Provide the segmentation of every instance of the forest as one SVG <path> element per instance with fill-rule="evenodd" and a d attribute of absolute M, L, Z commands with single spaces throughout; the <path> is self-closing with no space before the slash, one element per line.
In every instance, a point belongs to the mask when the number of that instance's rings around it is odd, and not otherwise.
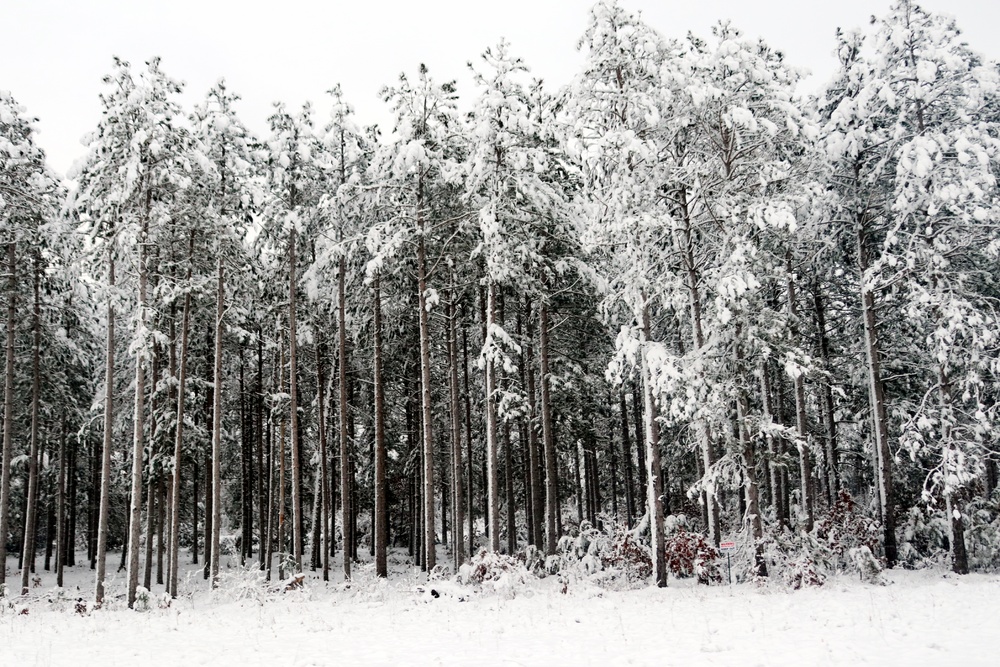
<path fill-rule="evenodd" d="M 254 136 L 235 113 L 240 97 L 221 80 L 190 110 L 178 102 L 183 88 L 154 57 L 139 68 L 116 57 L 99 88 L 102 114 L 71 174 L 57 176 L 37 144 L 33 118 L 9 92 L 0 92 L 0 297 L 5 344 L 0 520 L 0 594 L 27 595 L 37 572 L 90 571 L 87 599 L 100 606 L 112 571 L 123 571 L 129 607 L 152 590 L 176 598 L 186 563 L 203 563 L 205 588 L 231 567 L 246 567 L 293 587 L 300 572 L 349 580 L 362 563 L 391 578 L 393 554 L 429 574 L 483 578 L 516 562 L 539 577 L 573 568 L 631 586 L 667 586 L 669 574 L 721 582 L 722 551 L 734 545 L 733 576 L 741 580 L 781 577 L 797 589 L 840 569 L 875 576 L 886 567 L 994 572 L 1000 565 L 1000 322 L 1000 69 L 966 44 L 952 20 L 894 0 L 863 29 L 836 33 L 837 74 L 816 95 L 800 92 L 801 75 L 779 52 L 722 21 L 707 38 L 667 39 L 616 0 L 599 0 L 579 41 L 585 64 L 567 87 L 547 89 L 502 39 L 472 62 L 477 88 L 462 93 L 421 66 L 382 89 L 392 127 L 363 126 L 335 84 L 329 118 L 275 103 L 268 136 Z"/>

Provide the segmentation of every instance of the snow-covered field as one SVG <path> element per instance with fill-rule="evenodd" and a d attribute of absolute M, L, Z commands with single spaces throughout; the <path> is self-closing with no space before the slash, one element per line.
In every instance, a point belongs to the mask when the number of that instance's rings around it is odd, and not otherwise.
<path fill-rule="evenodd" d="M 99 610 L 75 613 L 75 598 L 92 599 L 92 572 L 85 567 L 67 570 L 67 587 L 59 597 L 52 573 L 41 572 L 42 585 L 27 598 L 5 598 L 0 613 L 0 665 L 227 665 L 662 665 L 1000 665 L 996 630 L 1000 625 L 1000 575 L 957 576 L 940 572 L 899 570 L 886 573 L 887 586 L 864 584 L 851 577 L 830 578 L 822 588 L 791 591 L 775 582 L 766 585 L 698 586 L 691 580 L 671 581 L 668 589 L 612 592 L 571 580 L 565 593 L 555 577 L 531 581 L 512 597 L 474 591 L 451 582 L 425 582 L 426 576 L 404 567 L 388 581 L 377 581 L 369 566 L 359 566 L 350 587 L 339 579 L 326 584 L 314 573 L 307 573 L 305 588 L 285 593 L 258 580 L 256 572 L 229 568 L 219 590 L 212 592 L 192 567 L 179 598 L 164 608 L 156 585 L 147 611 L 130 611 L 119 597 Z M 123 593 L 122 574 L 108 586 L 111 596 Z M 16 562 L 8 562 L 9 581 L 17 585 Z"/>

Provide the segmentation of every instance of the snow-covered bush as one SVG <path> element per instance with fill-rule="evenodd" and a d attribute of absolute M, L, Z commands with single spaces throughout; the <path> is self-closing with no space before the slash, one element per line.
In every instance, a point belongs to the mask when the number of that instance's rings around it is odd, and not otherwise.
<path fill-rule="evenodd" d="M 264 573 L 255 565 L 248 565 L 244 567 L 235 567 L 220 571 L 216 587 L 213 593 L 216 598 L 237 601 L 253 601 L 261 604 L 270 599 L 276 594 L 277 590 L 269 590 Z"/>
<path fill-rule="evenodd" d="M 151 595 L 149 590 L 144 587 L 140 586 L 136 588 L 136 597 L 133 605 L 133 609 L 140 612 L 149 611 L 151 607 Z"/>
<path fill-rule="evenodd" d="M 943 566 L 947 561 L 949 528 L 942 512 L 923 507 L 911 507 L 900 525 L 901 540 L 898 549 L 898 560 L 901 566 L 913 569 Z"/>
<path fill-rule="evenodd" d="M 782 573 L 783 578 L 786 584 L 792 588 L 797 590 L 803 587 L 815 587 L 822 586 L 826 578 L 809 555 L 802 555 L 788 562 Z"/>
<path fill-rule="evenodd" d="M 722 581 L 722 577 L 719 567 L 718 560 L 720 556 L 719 551 L 706 540 L 701 534 L 689 532 L 680 527 L 674 534 L 667 537 L 665 541 L 666 562 L 668 570 L 676 577 L 682 578 L 696 576 L 700 584 L 718 583 Z"/>
<path fill-rule="evenodd" d="M 546 562 L 546 569 L 550 575 L 556 572 L 581 579 L 605 588 L 626 589 L 644 585 L 652 572 L 652 559 L 648 546 L 643 543 L 636 530 L 631 530 L 621 523 L 606 518 L 601 529 L 587 522 L 583 522 L 577 535 L 563 537 L 559 543 L 559 552 L 557 562 L 551 556 Z"/>
<path fill-rule="evenodd" d="M 516 595 L 517 591 L 526 585 L 531 574 L 525 567 L 524 563 L 516 557 L 480 549 L 478 553 L 460 567 L 456 580 L 460 583 L 479 587 L 483 592 L 493 592 L 503 597 L 512 598 Z"/>
<path fill-rule="evenodd" d="M 986 571 L 995 571 L 1000 569 L 1000 494 L 995 493 L 992 499 L 979 499 L 969 503 L 966 508 L 967 524 L 965 534 L 971 569 Z"/>
<path fill-rule="evenodd" d="M 859 573 L 861 580 L 869 583 L 884 584 L 881 574 L 884 569 L 880 560 L 874 556 L 869 547 L 863 546 L 851 548 L 847 554 L 855 570 Z"/>
<path fill-rule="evenodd" d="M 823 543 L 841 561 L 835 565 L 843 565 L 850 551 L 860 547 L 866 547 L 872 555 L 877 552 L 880 542 L 881 528 L 878 522 L 859 511 L 854 500 L 847 491 L 841 490 L 834 504 L 823 518 L 816 522 L 814 532 L 817 540 Z"/>

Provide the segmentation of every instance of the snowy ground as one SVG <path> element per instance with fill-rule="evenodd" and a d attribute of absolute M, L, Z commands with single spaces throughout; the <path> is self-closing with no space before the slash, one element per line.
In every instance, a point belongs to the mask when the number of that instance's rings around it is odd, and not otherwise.
<path fill-rule="evenodd" d="M 690 580 L 670 581 L 670 588 L 611 593 L 581 582 L 571 582 L 565 595 L 555 577 L 532 581 L 512 598 L 472 592 L 451 582 L 429 584 L 441 595 L 432 598 L 419 572 L 398 564 L 401 571 L 387 582 L 375 580 L 369 566 L 358 567 L 353 583 L 345 588 L 339 576 L 329 584 L 308 572 L 305 589 L 283 593 L 258 581 L 256 572 L 229 569 L 219 591 L 209 592 L 198 571 L 189 570 L 181 596 L 165 609 L 158 606 L 161 588 L 154 585 L 150 611 L 129 611 L 120 598 L 89 614 L 74 613 L 75 598 L 92 599 L 92 572 L 86 567 L 67 570 L 67 587 L 58 598 L 53 574 L 41 572 L 42 585 L 29 597 L 4 599 L 0 613 L 0 665 L 226 665 L 561 665 L 998 665 L 1000 661 L 996 632 L 1000 615 L 1000 575 L 956 576 L 939 572 L 890 571 L 886 587 L 864 584 L 851 577 L 829 579 L 823 588 L 791 591 L 777 584 L 699 587 Z M 122 574 L 108 585 L 111 596 L 123 593 Z M 17 586 L 16 562 L 10 561 L 8 581 Z"/>

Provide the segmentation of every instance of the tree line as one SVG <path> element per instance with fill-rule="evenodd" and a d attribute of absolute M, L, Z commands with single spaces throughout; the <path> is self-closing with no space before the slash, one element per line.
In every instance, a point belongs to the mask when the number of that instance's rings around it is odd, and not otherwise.
<path fill-rule="evenodd" d="M 622 524 L 648 540 L 656 585 L 666 585 L 666 516 L 681 516 L 712 543 L 739 532 L 751 546 L 753 575 L 768 575 L 764 544 L 776 534 L 809 532 L 848 493 L 879 528 L 879 556 L 890 568 L 947 548 L 955 571 L 996 565 L 998 350 L 998 68 L 965 45 L 952 21 L 897 0 L 864 31 L 837 32 L 838 73 L 819 95 L 799 94 L 800 76 L 777 51 L 720 22 L 709 39 L 667 40 L 615 0 L 596 3 L 580 44 L 586 63 L 568 87 L 548 91 L 502 41 L 477 60 L 471 110 L 460 113 L 455 85 L 436 82 L 424 66 L 381 91 L 394 119 L 388 132 L 359 124 L 337 86 L 328 120 L 276 103 L 266 139 L 252 136 L 234 111 L 238 97 L 221 81 L 189 112 L 177 102 L 182 88 L 154 58 L 139 69 L 117 58 L 101 92 L 102 116 L 66 186 L 47 168 L 28 113 L 7 92 L 0 94 L 0 212 L 5 256 L 6 347 L 0 501 L 0 563 L 16 551 L 23 594 L 41 554 L 62 586 L 64 566 L 95 569 L 95 601 L 103 601 L 109 550 L 120 549 L 130 604 L 154 582 L 176 597 L 183 546 L 215 586 L 224 553 L 281 578 L 311 566 L 327 578 L 338 554 L 345 579 L 364 549 L 385 577 L 390 547 L 403 547 L 422 569 L 461 565 L 477 550 L 556 554 L 560 539 L 583 526 Z"/>

